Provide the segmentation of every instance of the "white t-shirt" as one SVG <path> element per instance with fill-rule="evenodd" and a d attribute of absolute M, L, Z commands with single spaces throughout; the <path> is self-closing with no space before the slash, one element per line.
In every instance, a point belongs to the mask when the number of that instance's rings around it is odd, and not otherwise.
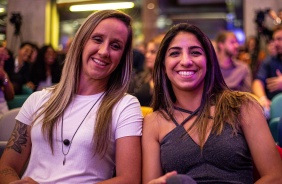
<path fill-rule="evenodd" d="M 69 146 L 62 145 L 61 132 L 61 119 L 60 119 L 53 138 L 54 142 L 54 153 L 52 153 L 49 145 L 41 131 L 42 123 L 40 120 L 36 121 L 32 128 L 31 133 L 32 148 L 29 163 L 23 177 L 28 176 L 40 183 L 94 183 L 108 179 L 112 177 L 114 173 L 115 163 L 115 140 L 122 137 L 131 136 L 141 136 L 142 132 L 142 124 L 143 118 L 141 112 L 140 105 L 137 99 L 130 95 L 126 94 L 113 109 L 112 126 L 112 134 L 108 152 L 102 160 L 98 155 L 94 155 L 93 141 L 92 141 L 97 110 L 100 104 L 101 100 L 97 103 L 88 115 L 75 135 L 68 153 Z M 93 105 L 102 94 L 103 93 L 87 96 L 76 95 L 73 101 L 64 112 L 63 129 L 63 139 L 67 139 L 71 140 L 80 123 Z M 25 124 L 30 125 L 34 117 L 33 113 L 44 103 L 49 99 L 50 93 L 46 90 L 42 90 L 34 93 L 27 99 L 16 118 L 19 121 Z M 67 153 L 65 165 L 63 165 L 64 156 L 62 150 Z"/>

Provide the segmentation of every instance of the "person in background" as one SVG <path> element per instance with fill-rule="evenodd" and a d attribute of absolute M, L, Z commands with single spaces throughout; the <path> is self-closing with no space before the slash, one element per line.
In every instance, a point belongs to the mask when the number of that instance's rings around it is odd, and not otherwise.
<path fill-rule="evenodd" d="M 12 100 L 14 97 L 14 89 L 13 85 L 10 80 L 8 75 L 4 68 L 4 65 L 6 61 L 10 59 L 10 56 L 8 50 L 4 47 L 0 47 L 0 82 L 1 80 L 0 87 L 0 117 L 4 114 L 9 111 L 7 103 L 8 100 Z"/>
<path fill-rule="evenodd" d="M 153 80 L 152 77 L 152 73 L 154 66 L 155 61 L 159 46 L 162 40 L 163 36 L 162 34 L 155 37 L 148 42 L 146 47 L 145 58 L 145 62 L 144 71 L 134 76 L 130 84 L 129 91 L 129 93 L 137 97 L 142 107 L 143 106 L 150 106 L 152 100 L 152 96 L 154 88 Z"/>
<path fill-rule="evenodd" d="M 0 183 L 18 182 L 43 183 L 71 183 L 128 184 L 141 182 L 141 146 L 142 116 L 138 100 L 133 96 L 126 93 L 131 76 L 132 66 L 132 33 L 131 18 L 126 14 L 116 10 L 102 10 L 91 14 L 80 27 L 75 36 L 66 57 L 60 82 L 54 86 L 31 94 L 17 115 L 15 128 L 0 161 Z M 28 161 L 27 167 L 21 179 L 19 175 Z"/>
<path fill-rule="evenodd" d="M 276 95 L 282 92 L 282 37 L 282 26 L 278 26 L 274 31 L 273 34 L 273 38 L 274 44 L 276 48 L 277 55 L 271 56 L 266 58 L 262 63 L 257 74 L 254 79 L 252 86 L 253 93 L 259 98 L 261 103 L 265 110 L 265 114 L 269 114 L 270 107 L 271 103 L 271 99 Z"/>
<path fill-rule="evenodd" d="M 267 57 L 276 57 L 277 53 L 277 51 L 274 40 L 272 39 L 271 39 L 267 41 L 266 46 L 266 55 L 265 60 L 266 58 Z"/>
<path fill-rule="evenodd" d="M 260 105 L 249 93 L 229 90 L 222 75 L 215 51 L 208 37 L 196 26 L 186 23 L 179 23 L 171 28 L 166 34 L 160 46 L 153 73 L 153 79 L 155 86 L 152 108 L 154 112 L 145 116 L 143 125 L 142 148 L 143 175 L 142 179 L 143 183 L 157 184 L 166 182 L 168 178 L 177 174 L 191 176 L 198 184 L 207 183 L 236 183 L 253 184 L 253 166 L 258 169 L 260 176 L 256 183 L 282 183 L 282 162 Z"/>
<path fill-rule="evenodd" d="M 23 86 L 29 81 L 30 71 L 30 65 L 31 65 L 30 61 L 33 50 L 33 43 L 29 42 L 23 42 L 20 46 L 16 57 L 15 60 L 9 60 L 6 62 L 4 67 L 10 79 L 13 84 L 16 96 L 23 93 Z"/>
<path fill-rule="evenodd" d="M 252 76 L 251 70 L 247 64 L 241 61 L 236 60 L 237 55 L 238 57 L 239 49 L 239 43 L 234 33 L 230 31 L 223 31 L 219 33 L 218 34 L 216 38 L 217 51 L 217 55 L 221 71 L 224 79 L 227 85 L 230 89 L 238 91 L 251 92 Z"/>
<path fill-rule="evenodd" d="M 136 49 L 133 49 L 133 76 L 137 75 L 142 72 L 144 71 L 144 63 L 145 57 L 143 53 Z"/>
<path fill-rule="evenodd" d="M 248 64 L 252 72 L 252 76 L 255 76 L 261 63 L 265 58 L 266 56 L 266 52 L 265 52 L 261 49 L 260 48 L 260 44 L 258 38 L 255 36 L 248 36 L 246 40 L 241 51 L 239 52 L 238 59 Z"/>
<path fill-rule="evenodd" d="M 29 86 L 34 86 L 32 90 L 37 91 L 44 89 L 43 88 L 51 86 L 59 82 L 61 75 L 62 65 L 60 65 L 56 57 L 56 52 L 52 46 L 50 45 L 45 45 L 40 48 L 40 49 L 38 53 L 38 56 L 35 62 L 32 64 L 30 74 L 31 72 L 30 78 L 30 82 L 33 83 Z"/>
<path fill-rule="evenodd" d="M 31 55 L 30 62 L 31 63 L 33 64 L 36 60 L 38 55 L 39 50 L 39 46 L 38 48 L 37 44 L 32 44 L 33 46 L 33 50 Z"/>

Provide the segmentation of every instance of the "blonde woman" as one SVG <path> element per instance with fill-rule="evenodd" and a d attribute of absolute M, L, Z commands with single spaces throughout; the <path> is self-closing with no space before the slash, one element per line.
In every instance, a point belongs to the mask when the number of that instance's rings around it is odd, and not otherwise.
<path fill-rule="evenodd" d="M 66 58 L 60 81 L 57 85 L 32 94 L 23 106 L 16 119 L 17 123 L 1 159 L 0 166 L 0 183 L 6 183 L 18 180 L 33 183 L 132 183 L 140 183 L 141 177 L 141 151 L 140 140 L 142 125 L 142 117 L 139 104 L 136 98 L 126 94 L 127 88 L 131 73 L 132 51 L 131 47 L 132 37 L 131 18 L 122 12 L 113 10 L 103 10 L 90 15 L 82 25 L 75 36 Z M 24 166 L 29 158 L 30 159 L 22 178 L 19 177 Z"/>

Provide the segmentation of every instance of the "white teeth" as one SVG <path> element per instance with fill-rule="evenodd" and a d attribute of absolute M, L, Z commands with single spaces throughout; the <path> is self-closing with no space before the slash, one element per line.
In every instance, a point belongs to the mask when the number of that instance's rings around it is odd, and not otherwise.
<path fill-rule="evenodd" d="M 189 76 L 194 74 L 196 72 L 192 71 L 179 71 L 178 74 L 185 76 Z"/>
<path fill-rule="evenodd" d="M 94 59 L 94 62 L 100 65 L 105 66 L 106 66 L 106 63 L 99 61 L 101 60 Z"/>

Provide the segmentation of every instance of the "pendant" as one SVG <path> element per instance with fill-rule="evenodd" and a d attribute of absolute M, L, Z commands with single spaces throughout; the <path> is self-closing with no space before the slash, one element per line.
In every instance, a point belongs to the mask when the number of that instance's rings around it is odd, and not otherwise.
<path fill-rule="evenodd" d="M 66 160 L 66 156 L 64 156 L 63 165 L 65 165 Z"/>
<path fill-rule="evenodd" d="M 65 146 L 69 146 L 70 145 L 70 141 L 67 139 L 66 138 L 63 142 L 63 143 Z"/>

